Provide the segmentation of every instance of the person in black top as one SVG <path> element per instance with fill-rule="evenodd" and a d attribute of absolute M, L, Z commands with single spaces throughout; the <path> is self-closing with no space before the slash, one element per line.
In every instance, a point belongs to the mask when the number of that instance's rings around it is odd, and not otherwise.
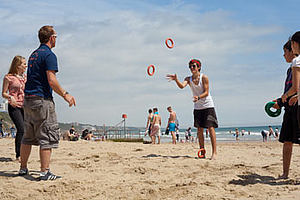
<path fill-rule="evenodd" d="M 277 178 L 287 179 L 288 178 L 291 159 L 292 153 L 293 143 L 300 144 L 299 137 L 300 137 L 299 133 L 299 129 L 297 119 L 297 107 L 298 97 L 296 93 L 288 99 L 284 104 L 281 98 L 276 99 L 273 108 L 278 109 L 281 107 L 285 107 L 285 111 L 282 124 L 281 133 L 279 137 L 279 142 L 283 142 L 283 174 Z M 290 39 L 283 47 L 284 53 L 284 57 L 287 63 L 291 63 L 294 57 L 296 57 L 292 50 L 291 45 Z M 284 92 L 285 94 L 292 86 L 292 70 L 290 66 L 287 71 L 287 75 L 285 83 Z"/>

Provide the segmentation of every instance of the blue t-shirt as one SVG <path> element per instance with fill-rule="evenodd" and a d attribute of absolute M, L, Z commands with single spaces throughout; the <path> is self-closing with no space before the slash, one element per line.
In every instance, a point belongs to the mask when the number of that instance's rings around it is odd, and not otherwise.
<path fill-rule="evenodd" d="M 47 75 L 46 71 L 51 70 L 55 70 L 53 71 L 58 72 L 57 56 L 56 58 L 56 56 L 47 45 L 43 44 L 41 44 L 39 48 L 34 51 L 31 55 L 28 61 L 27 77 L 27 81 L 25 87 L 25 91 L 24 91 L 26 95 L 35 95 L 46 98 L 53 98 L 52 93 L 52 89 L 49 84 L 48 82 Z"/>

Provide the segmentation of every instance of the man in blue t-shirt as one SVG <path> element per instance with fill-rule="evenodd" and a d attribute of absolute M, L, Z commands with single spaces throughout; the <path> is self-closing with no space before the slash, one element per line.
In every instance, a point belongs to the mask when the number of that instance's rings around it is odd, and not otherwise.
<path fill-rule="evenodd" d="M 59 128 L 55 111 L 55 105 L 53 101 L 52 90 L 64 98 L 67 103 L 68 101 L 70 108 L 72 105 L 76 106 L 76 102 L 74 97 L 61 87 L 56 77 L 55 73 L 58 72 L 58 67 L 56 55 L 51 50 L 55 45 L 57 36 L 55 31 L 52 26 L 43 26 L 39 31 L 38 35 L 41 45 L 31 55 L 28 61 L 27 80 L 25 87 L 24 110 L 24 120 L 25 132 L 22 140 L 21 151 L 21 166 L 19 171 L 19 175 L 24 175 L 28 174 L 27 164 L 32 145 L 40 145 L 40 153 L 41 171 L 39 179 L 42 180 L 54 180 L 59 177 L 50 172 L 49 166 L 52 148 L 58 148 L 59 136 Z"/>

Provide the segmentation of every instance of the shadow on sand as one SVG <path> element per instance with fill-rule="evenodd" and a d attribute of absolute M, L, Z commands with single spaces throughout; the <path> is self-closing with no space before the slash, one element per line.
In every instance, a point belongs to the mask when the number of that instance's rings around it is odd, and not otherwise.
<path fill-rule="evenodd" d="M 19 177 L 18 172 L 19 171 L 0 171 L 0 176 L 5 177 L 12 178 Z M 38 179 L 34 177 L 35 176 L 38 177 L 39 176 L 39 172 L 37 171 L 30 171 L 30 173 L 28 175 L 20 176 L 30 181 L 39 181 Z M 33 176 L 31 175 L 35 175 Z"/>
<path fill-rule="evenodd" d="M 144 158 L 153 158 L 157 157 L 168 158 L 188 158 L 199 159 L 197 157 L 185 156 L 168 156 L 162 155 L 152 154 L 148 154 L 150 155 L 142 156 Z"/>
<path fill-rule="evenodd" d="M 244 186 L 258 184 L 265 184 L 273 186 L 280 185 L 300 185 L 300 181 L 299 180 L 287 179 L 278 179 L 271 176 L 262 176 L 258 174 L 254 173 L 249 173 L 251 174 L 243 175 L 236 175 L 241 179 L 234 179 L 230 181 L 229 180 L 229 184 L 240 185 Z"/>
<path fill-rule="evenodd" d="M 1 157 L 0 158 L 0 162 L 13 162 L 13 160 L 11 158 Z"/>

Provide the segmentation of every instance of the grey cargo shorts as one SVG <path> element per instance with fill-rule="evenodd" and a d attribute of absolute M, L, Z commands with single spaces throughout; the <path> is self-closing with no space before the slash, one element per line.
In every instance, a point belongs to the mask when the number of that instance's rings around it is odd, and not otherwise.
<path fill-rule="evenodd" d="M 52 99 L 45 99 L 41 97 L 37 96 L 25 96 L 24 103 L 24 120 L 25 132 L 22 140 L 22 144 L 29 145 L 39 145 L 41 149 L 57 148 L 58 146 L 60 135 L 59 127 L 57 121 L 57 117 L 55 111 L 55 105 Z"/>

